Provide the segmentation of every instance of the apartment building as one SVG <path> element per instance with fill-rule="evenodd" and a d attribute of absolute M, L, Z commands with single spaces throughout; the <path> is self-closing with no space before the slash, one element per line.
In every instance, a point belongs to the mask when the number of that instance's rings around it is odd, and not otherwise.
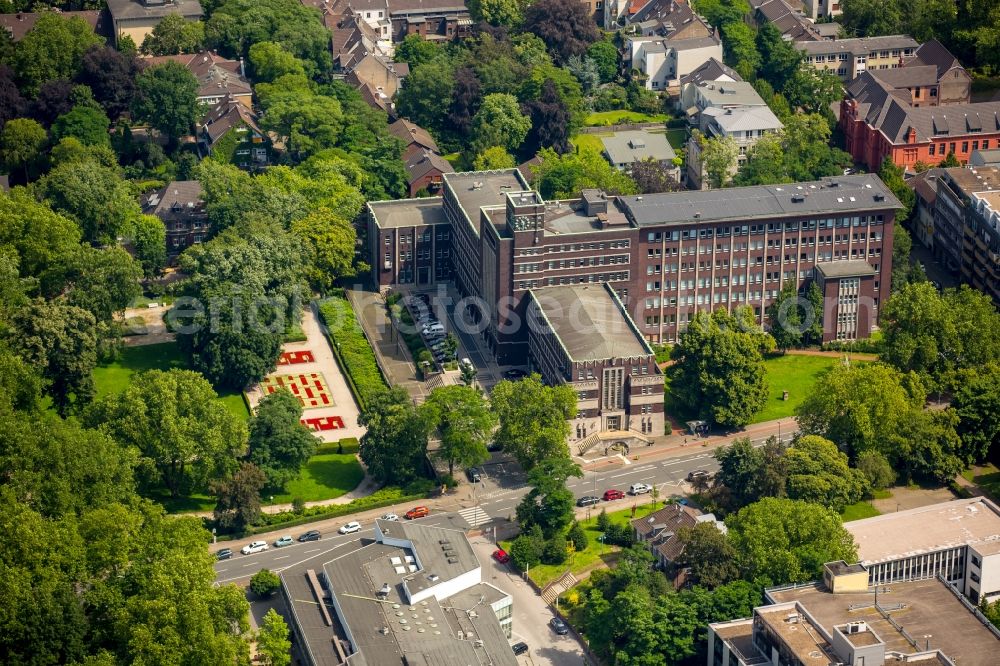
<path fill-rule="evenodd" d="M 806 63 L 817 69 L 829 71 L 837 75 L 845 82 L 851 81 L 861 73 L 872 70 L 885 70 L 901 67 L 905 60 L 914 56 L 919 45 L 913 38 L 906 35 L 892 35 L 875 37 L 805 41 L 795 41 L 794 46 L 803 53 Z"/>
<path fill-rule="evenodd" d="M 665 91 L 675 94 L 680 90 L 680 80 L 700 67 L 712 58 L 722 61 L 722 41 L 719 31 L 709 25 L 686 4 L 672 0 L 653 0 L 626 18 L 629 30 L 637 33 L 625 40 L 625 52 L 632 70 L 640 71 L 646 90 Z"/>
<path fill-rule="evenodd" d="M 801 289 L 817 277 L 817 266 L 852 261 L 867 261 L 873 270 L 868 293 L 855 293 L 853 278 L 843 278 L 856 308 L 869 310 L 868 317 L 857 316 L 853 332 L 837 326 L 841 278 L 831 270 L 823 275 L 833 283 L 824 315 L 825 339 L 868 337 L 883 295 L 888 293 L 891 269 L 892 225 L 899 202 L 876 176 L 869 174 L 832 178 L 817 182 L 615 197 L 590 189 L 571 201 L 546 201 L 532 191 L 516 169 L 498 171 L 443 174 L 443 198 L 402 202 L 373 202 L 368 205 L 368 236 L 373 282 L 386 286 L 405 280 L 407 284 L 429 285 L 440 279 L 452 279 L 461 293 L 471 298 L 470 317 L 482 323 L 483 338 L 501 363 L 522 363 L 530 351 L 523 323 L 528 291 L 554 286 L 610 283 L 644 339 L 654 343 L 674 342 L 696 311 L 749 306 L 763 325 L 767 306 L 789 281 Z M 450 232 L 448 258 L 437 256 L 438 232 Z M 450 271 L 442 264 L 450 258 Z"/>
<path fill-rule="evenodd" d="M 192 245 L 201 243 L 208 235 L 209 225 L 201 183 L 195 179 L 187 181 L 174 181 L 149 196 L 144 202 L 144 213 L 158 217 L 164 225 L 166 236 L 166 252 L 171 259 L 181 252 Z"/>
<path fill-rule="evenodd" d="M 107 5 L 110 14 L 115 45 L 124 36 L 130 37 L 136 46 L 141 46 L 145 39 L 164 18 L 172 14 L 177 14 L 189 21 L 197 21 L 203 19 L 204 13 L 199 0 L 108 0 Z"/>
<path fill-rule="evenodd" d="M 866 570 L 862 565 L 835 562 L 824 565 L 823 580 L 813 584 L 784 586 L 765 590 L 765 605 L 755 608 L 751 618 L 710 624 L 708 628 L 707 666 L 763 666 L 773 664 L 792 666 L 889 666 L 895 664 L 914 664 L 918 666 L 987 666 L 995 663 L 1000 644 L 1000 634 L 979 611 L 943 580 L 933 578 L 868 588 Z"/>

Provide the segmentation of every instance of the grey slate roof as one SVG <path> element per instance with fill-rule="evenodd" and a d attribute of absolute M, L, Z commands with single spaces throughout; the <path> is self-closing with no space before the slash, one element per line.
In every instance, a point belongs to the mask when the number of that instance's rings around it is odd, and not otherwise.
<path fill-rule="evenodd" d="M 889 85 L 896 88 L 905 88 L 915 86 L 929 86 L 938 83 L 938 68 L 932 65 L 918 64 L 883 70 L 874 70 L 870 72 L 877 78 Z"/>
<path fill-rule="evenodd" d="M 714 117 L 717 124 L 727 132 L 732 132 L 758 130 L 777 130 L 782 128 L 783 124 L 767 106 L 754 106 L 752 107 L 740 107 L 733 109 L 724 109 L 713 107 L 706 109 L 703 113 L 707 116 Z"/>
<path fill-rule="evenodd" d="M 995 166 L 1000 165 L 1000 149 L 992 149 L 988 150 L 976 150 L 971 153 L 969 163 L 972 166 Z"/>
<path fill-rule="evenodd" d="M 727 76 L 734 81 L 743 81 L 739 74 L 734 70 L 713 57 L 691 72 L 680 79 L 681 86 L 691 83 L 713 82 L 718 81 L 722 76 Z"/>
<path fill-rule="evenodd" d="M 404 162 L 404 168 L 407 172 L 409 183 L 412 183 L 429 173 L 436 170 L 441 173 L 450 173 L 454 171 L 450 162 L 439 155 L 429 151 L 424 151 L 415 154 L 408 160 Z"/>
<path fill-rule="evenodd" d="M 140 0 L 107 0 L 108 8 L 114 20 L 160 18 L 176 13 L 186 18 L 200 18 L 204 13 L 198 0 L 168 0 L 160 5 L 146 5 Z"/>
<path fill-rule="evenodd" d="M 572 361 L 592 361 L 613 358 L 645 357 L 653 353 L 643 338 L 635 328 L 620 302 L 606 283 L 602 284 L 556 286 L 530 290 L 530 297 Z"/>
<path fill-rule="evenodd" d="M 620 197 L 619 201 L 629 218 L 639 227 L 667 224 L 689 224 L 708 221 L 736 221 L 825 214 L 848 214 L 858 211 L 897 209 L 902 206 L 877 176 L 870 173 L 851 176 L 838 176 L 821 181 L 700 191 L 692 191 Z"/>
<path fill-rule="evenodd" d="M 742 81 L 734 82 L 709 82 L 697 84 L 699 95 L 709 103 L 705 106 L 730 106 L 734 105 L 749 106 L 766 106 L 765 102 L 750 83 Z"/>
<path fill-rule="evenodd" d="M 845 53 L 857 55 L 865 55 L 873 51 L 911 48 L 916 49 L 920 46 L 913 38 L 907 35 L 889 35 L 883 36 L 802 42 L 796 42 L 794 46 L 808 55 Z"/>
<path fill-rule="evenodd" d="M 602 137 L 601 141 L 608 157 L 613 164 L 626 164 L 651 158 L 657 161 L 665 161 L 674 159 L 677 155 L 667 140 L 665 133 L 653 133 L 641 130 L 617 132 L 608 137 Z"/>

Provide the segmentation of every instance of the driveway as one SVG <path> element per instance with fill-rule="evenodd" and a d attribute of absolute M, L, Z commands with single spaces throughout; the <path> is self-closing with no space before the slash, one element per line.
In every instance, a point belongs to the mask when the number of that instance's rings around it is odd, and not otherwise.
<path fill-rule="evenodd" d="M 470 541 L 482 565 L 482 577 L 484 582 L 488 582 L 511 594 L 513 601 L 513 633 L 511 643 L 522 641 L 529 645 L 529 651 L 518 659 L 521 664 L 535 666 L 576 666 L 592 663 L 585 658 L 584 647 L 572 632 L 564 636 L 557 635 L 547 624 L 554 614 L 533 588 L 511 569 L 494 561 L 491 556 L 496 546 L 484 537 L 471 537 Z"/>

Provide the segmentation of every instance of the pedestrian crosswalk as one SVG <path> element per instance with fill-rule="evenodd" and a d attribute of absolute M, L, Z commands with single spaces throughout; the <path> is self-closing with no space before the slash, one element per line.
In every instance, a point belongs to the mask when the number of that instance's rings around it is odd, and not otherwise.
<path fill-rule="evenodd" d="M 488 515 L 484 509 L 480 507 L 470 507 L 459 510 L 458 514 L 473 528 L 491 521 L 492 517 Z"/>

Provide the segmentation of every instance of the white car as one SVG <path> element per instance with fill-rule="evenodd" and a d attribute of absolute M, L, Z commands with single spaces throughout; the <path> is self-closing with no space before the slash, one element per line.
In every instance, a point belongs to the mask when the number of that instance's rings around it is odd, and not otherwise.
<path fill-rule="evenodd" d="M 244 555 L 247 555 L 264 551 L 268 549 L 268 543 L 265 541 L 254 541 L 243 547 L 240 552 Z"/>
<path fill-rule="evenodd" d="M 287 535 L 279 538 L 274 542 L 274 546 L 278 548 L 291 545 L 295 542 L 292 537 L 293 536 Z"/>
<path fill-rule="evenodd" d="M 399 521 L 398 515 L 394 513 L 388 513 L 381 516 L 379 520 L 392 521 Z"/>
<path fill-rule="evenodd" d="M 361 527 L 360 523 L 356 521 L 352 521 L 344 525 L 338 530 L 340 534 L 347 534 L 356 532 L 360 531 Z"/>

